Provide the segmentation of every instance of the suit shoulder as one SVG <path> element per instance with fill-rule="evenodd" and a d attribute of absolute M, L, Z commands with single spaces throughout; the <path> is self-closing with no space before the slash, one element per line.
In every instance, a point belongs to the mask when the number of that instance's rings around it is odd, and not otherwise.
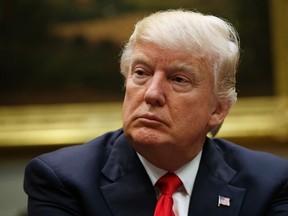
<path fill-rule="evenodd" d="M 93 164 L 100 169 L 102 165 L 106 160 L 110 152 L 112 147 L 117 139 L 123 134 L 122 130 L 116 130 L 118 131 L 109 132 L 101 136 L 95 138 L 88 142 L 83 144 L 66 147 L 61 148 L 57 150 L 43 154 L 31 160 L 27 166 L 28 167 L 33 163 L 38 163 L 40 160 L 52 169 L 57 172 L 57 170 L 65 173 L 70 171 L 72 172 L 77 169 L 78 171 L 85 167 L 92 167 L 88 164 Z"/>
<path fill-rule="evenodd" d="M 284 172 L 288 175 L 288 160 L 275 155 L 270 153 L 259 151 L 252 150 L 242 146 L 237 145 L 231 142 L 221 139 L 215 138 L 217 139 L 212 139 L 218 150 L 223 156 L 226 162 L 236 169 L 240 169 L 243 168 L 247 170 L 251 170 L 256 172 L 265 171 L 266 173 L 270 171 L 273 172 Z"/>
<path fill-rule="evenodd" d="M 114 132 L 109 132 L 104 134 L 89 141 L 83 144 L 75 145 L 58 149 L 58 150 L 47 153 L 39 156 L 41 157 L 48 158 L 52 156 L 54 160 L 57 155 L 61 156 L 62 157 L 67 155 L 69 157 L 80 155 L 83 159 L 85 156 L 85 154 L 89 154 L 94 153 L 100 151 L 109 151 L 118 137 L 122 135 L 122 131 L 112 131 Z"/>

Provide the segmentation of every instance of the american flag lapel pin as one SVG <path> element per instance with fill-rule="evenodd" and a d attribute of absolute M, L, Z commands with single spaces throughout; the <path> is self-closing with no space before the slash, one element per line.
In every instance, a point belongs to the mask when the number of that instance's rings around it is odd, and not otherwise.
<path fill-rule="evenodd" d="M 230 198 L 222 196 L 219 195 L 218 198 L 218 206 L 224 206 L 229 207 L 230 205 Z"/>

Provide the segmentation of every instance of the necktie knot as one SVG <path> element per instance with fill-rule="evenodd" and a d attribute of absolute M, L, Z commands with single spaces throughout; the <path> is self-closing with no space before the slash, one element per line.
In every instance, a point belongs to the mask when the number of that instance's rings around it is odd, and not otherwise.
<path fill-rule="evenodd" d="M 179 178 L 175 173 L 171 173 L 169 172 L 164 175 L 156 182 L 156 186 L 158 186 L 160 188 L 161 192 L 163 195 L 167 195 L 172 196 L 173 193 L 182 185 L 182 181 Z"/>

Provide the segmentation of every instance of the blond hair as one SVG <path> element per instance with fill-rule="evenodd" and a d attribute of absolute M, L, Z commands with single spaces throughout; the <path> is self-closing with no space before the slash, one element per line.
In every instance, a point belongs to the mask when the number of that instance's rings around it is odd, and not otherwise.
<path fill-rule="evenodd" d="M 133 48 L 140 42 L 150 42 L 162 47 L 168 49 L 186 52 L 197 58 L 203 58 L 207 59 L 207 64 L 211 64 L 210 67 L 214 77 L 216 94 L 220 100 L 232 105 L 237 101 L 236 84 L 236 74 L 239 58 L 240 49 L 238 35 L 236 31 L 231 24 L 224 20 L 212 15 L 206 15 L 196 12 L 177 9 L 179 10 L 172 10 L 156 12 L 138 22 L 133 33 L 123 49 L 120 65 L 122 74 L 126 77 L 131 64 L 131 58 L 133 54 Z"/>

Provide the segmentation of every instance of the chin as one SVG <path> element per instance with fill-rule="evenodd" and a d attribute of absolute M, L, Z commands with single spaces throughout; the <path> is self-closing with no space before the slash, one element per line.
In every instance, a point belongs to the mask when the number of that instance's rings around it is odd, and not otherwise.
<path fill-rule="evenodd" d="M 132 130 L 130 132 L 128 129 L 127 133 L 125 133 L 127 137 L 131 140 L 133 144 L 142 145 L 160 145 L 166 143 L 167 143 L 167 134 L 157 130 L 148 128 L 142 128 L 138 129 Z"/>

